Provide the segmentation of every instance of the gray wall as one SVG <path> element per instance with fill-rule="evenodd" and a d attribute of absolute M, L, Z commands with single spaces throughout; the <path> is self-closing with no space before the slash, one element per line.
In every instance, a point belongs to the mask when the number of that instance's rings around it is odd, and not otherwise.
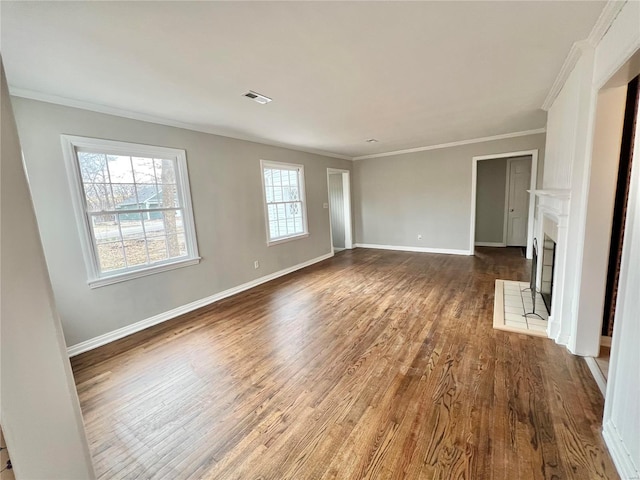
<path fill-rule="evenodd" d="M 503 243 L 504 237 L 504 218 L 507 158 L 484 160 L 478 162 L 477 169 L 476 212 L 475 242 Z"/>
<path fill-rule="evenodd" d="M 398 246 L 449 249 L 468 251 L 470 231 L 472 156 L 476 156 L 534 149 L 539 149 L 538 171 L 538 182 L 542 180 L 545 134 L 533 135 L 453 147 L 364 160 L 354 162 L 354 195 L 356 243 Z M 422 240 L 417 240 L 417 234 L 422 234 Z"/>
<path fill-rule="evenodd" d="M 351 169 L 352 162 L 302 152 L 108 115 L 20 98 L 13 98 L 16 116 L 45 254 L 68 345 L 73 345 L 266 275 L 330 253 L 329 213 L 322 205 L 328 201 L 327 168 Z M 85 269 L 63 161 L 60 134 L 68 134 L 186 149 L 199 251 L 203 259 L 200 264 L 93 289 L 87 286 Z M 303 164 L 305 168 L 309 237 L 273 246 L 267 247 L 261 182 L 260 159 Z M 253 260 L 259 260 L 260 268 L 254 271 Z"/>
<path fill-rule="evenodd" d="M 60 321 L 55 309 L 51 288 L 30 195 L 22 163 L 21 152 L 4 73 L 2 67 L 1 128 L 1 233 L 0 240 L 1 290 L 1 370 L 2 386 L 0 398 L 2 426 L 11 455 L 17 479 L 38 479 L 85 480 L 95 478 L 83 426 L 78 399 L 64 342 Z"/>
<path fill-rule="evenodd" d="M 345 248 L 345 230 L 343 180 L 342 174 L 329 174 L 329 187 L 330 213 L 332 232 L 333 246 L 336 248 Z"/>

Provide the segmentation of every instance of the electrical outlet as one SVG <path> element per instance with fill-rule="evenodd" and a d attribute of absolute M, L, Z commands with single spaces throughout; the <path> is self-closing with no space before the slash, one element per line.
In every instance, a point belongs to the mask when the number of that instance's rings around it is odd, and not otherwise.
<path fill-rule="evenodd" d="M 323 207 L 324 209 L 328 209 L 329 208 L 329 204 L 327 203 L 323 203 Z"/>
<path fill-rule="evenodd" d="M 418 240 L 422 240 L 422 234 L 418 234 L 417 237 Z"/>
<path fill-rule="evenodd" d="M 254 269 L 258 269 L 260 265 L 259 263 L 260 262 L 256 260 L 255 262 L 254 260 Z"/>

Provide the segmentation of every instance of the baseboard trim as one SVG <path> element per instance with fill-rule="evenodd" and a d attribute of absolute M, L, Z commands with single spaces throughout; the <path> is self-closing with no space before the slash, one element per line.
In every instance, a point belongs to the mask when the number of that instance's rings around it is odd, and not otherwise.
<path fill-rule="evenodd" d="M 585 361 L 595 380 L 604 398 L 606 394 L 606 387 L 607 381 L 599 367 L 594 357 L 584 357 Z"/>
<path fill-rule="evenodd" d="M 288 274 L 320 262 L 333 256 L 333 253 L 329 253 L 310 260 L 259 278 L 231 288 L 207 297 L 200 299 L 121 328 L 68 347 L 67 352 L 70 357 L 89 351 L 150 327 L 161 323 L 197 309 L 211 304 Z"/>
<path fill-rule="evenodd" d="M 447 249 L 424 247 L 402 246 L 397 246 L 377 244 L 355 243 L 356 248 L 365 248 L 389 250 L 414 252 L 443 254 L 460 255 L 473 255 L 469 250 Z"/>
<path fill-rule="evenodd" d="M 618 432 L 614 424 L 609 420 L 604 423 L 602 434 L 611 457 L 618 471 L 618 473 L 623 480 L 636 480 L 640 479 L 640 470 L 634 464 L 630 454 Z"/>
<path fill-rule="evenodd" d="M 475 246 L 482 247 L 506 247 L 506 243 L 500 242 L 475 242 Z"/>

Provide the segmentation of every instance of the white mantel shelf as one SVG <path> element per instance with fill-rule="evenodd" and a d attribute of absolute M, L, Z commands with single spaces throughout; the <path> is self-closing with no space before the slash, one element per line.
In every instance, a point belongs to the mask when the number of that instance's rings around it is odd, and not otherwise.
<path fill-rule="evenodd" d="M 537 196 L 542 197 L 552 197 L 562 199 L 566 199 L 570 198 L 570 193 L 571 193 L 570 189 L 545 189 L 543 190 L 527 190 L 527 192 L 532 193 Z"/>

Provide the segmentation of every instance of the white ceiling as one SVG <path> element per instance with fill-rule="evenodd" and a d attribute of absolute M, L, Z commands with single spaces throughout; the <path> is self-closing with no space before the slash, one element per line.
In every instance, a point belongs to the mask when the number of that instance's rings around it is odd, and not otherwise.
<path fill-rule="evenodd" d="M 195 129 L 352 157 L 535 129 L 545 126 L 546 114 L 540 108 L 573 42 L 587 37 L 605 2 L 517 2 L 40 2 L 1 2 L 2 54 L 11 88 L 16 92 L 44 98 L 50 95 L 186 124 Z M 250 89 L 275 99 L 263 106 L 241 96 Z M 364 142 L 373 136 L 379 143 Z"/>

